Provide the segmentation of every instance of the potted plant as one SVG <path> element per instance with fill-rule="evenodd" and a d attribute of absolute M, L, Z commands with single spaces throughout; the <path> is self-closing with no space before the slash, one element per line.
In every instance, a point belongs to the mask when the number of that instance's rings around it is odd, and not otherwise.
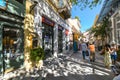
<path fill-rule="evenodd" d="M 32 65 L 40 68 L 43 64 L 44 54 L 44 50 L 40 47 L 36 48 L 31 49 L 30 56 L 30 60 L 32 61 Z"/>

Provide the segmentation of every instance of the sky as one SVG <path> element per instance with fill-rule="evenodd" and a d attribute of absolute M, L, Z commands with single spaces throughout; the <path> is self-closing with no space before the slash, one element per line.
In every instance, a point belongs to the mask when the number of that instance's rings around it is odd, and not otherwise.
<path fill-rule="evenodd" d="M 97 14 L 99 14 L 101 10 L 103 4 L 103 0 L 102 3 L 97 5 L 97 6 L 92 9 L 88 8 L 83 9 L 85 10 L 80 10 L 79 6 L 73 6 L 71 12 L 72 18 L 75 18 L 75 16 L 78 16 L 81 22 L 81 26 L 82 26 L 80 31 L 83 32 L 84 32 L 88 29 L 94 24 L 94 20 Z"/>

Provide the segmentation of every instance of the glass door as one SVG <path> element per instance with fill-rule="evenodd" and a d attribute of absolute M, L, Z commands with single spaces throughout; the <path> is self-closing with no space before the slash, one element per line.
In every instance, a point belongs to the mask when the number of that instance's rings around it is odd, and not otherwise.
<path fill-rule="evenodd" d="M 62 37 L 63 39 L 62 30 L 58 30 L 58 52 L 61 53 L 62 51 L 63 45 L 62 41 L 63 43 L 63 41 Z"/>
<path fill-rule="evenodd" d="M 44 50 L 47 57 L 52 56 L 53 52 L 53 27 L 50 26 L 43 23 L 44 28 L 43 33 L 43 37 L 42 35 L 43 38 L 42 39 L 44 40 L 42 41 Z"/>

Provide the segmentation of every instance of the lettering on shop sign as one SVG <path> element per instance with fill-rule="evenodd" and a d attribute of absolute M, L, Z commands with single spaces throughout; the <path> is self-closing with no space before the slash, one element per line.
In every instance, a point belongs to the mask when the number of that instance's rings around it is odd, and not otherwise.
<path fill-rule="evenodd" d="M 43 17 L 42 18 L 42 22 L 43 22 L 51 26 L 54 26 L 54 23 L 51 21 Z"/>

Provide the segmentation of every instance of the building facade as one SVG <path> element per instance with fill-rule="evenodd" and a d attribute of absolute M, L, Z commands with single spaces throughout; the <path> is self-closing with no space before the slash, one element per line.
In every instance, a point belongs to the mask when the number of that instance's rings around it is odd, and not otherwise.
<path fill-rule="evenodd" d="M 1 39 L 0 42 L 0 73 L 6 73 L 23 66 L 23 64 L 26 68 L 26 69 L 30 70 L 31 66 L 31 62 L 29 60 L 29 54 L 31 49 L 39 46 L 43 48 L 45 52 L 45 56 L 47 57 L 56 56 L 57 58 L 57 54 L 66 52 L 69 40 L 69 29 L 70 29 L 68 25 L 64 20 L 70 17 L 70 10 L 71 6 L 69 1 L 67 0 L 60 0 L 62 3 L 62 5 L 60 4 L 55 5 L 54 1 L 50 0 L 7 0 L 5 1 L 1 1 L 0 6 L 0 34 Z"/>
<path fill-rule="evenodd" d="M 75 52 L 78 51 L 79 40 L 81 33 L 80 29 L 81 27 L 80 21 L 77 19 L 72 19 L 70 18 L 65 21 L 69 24 L 69 25 L 71 29 L 69 30 L 71 30 L 69 35 L 70 43 L 69 42 L 70 46 L 70 49 L 74 50 Z"/>
<path fill-rule="evenodd" d="M 23 66 L 24 59 L 23 55 L 24 47 L 23 48 L 24 44 L 24 32 L 23 34 L 24 30 L 23 29 L 24 25 L 23 20 L 24 20 L 24 16 L 25 12 L 23 11 L 25 10 L 24 3 L 25 5 L 24 0 L 4 0 L 0 1 L 0 73 L 4 73 L 8 72 L 12 70 L 20 67 Z"/>
<path fill-rule="evenodd" d="M 70 13 L 68 13 L 70 10 L 67 8 L 69 7 L 68 3 L 69 4 L 67 0 L 63 1 L 64 0 L 60 0 L 60 1 L 65 4 L 63 5 L 56 4 L 60 2 L 49 0 L 40 0 L 42 1 L 37 1 L 37 3 L 34 9 L 35 26 L 34 27 L 39 36 L 40 42 L 40 46 L 44 49 L 47 56 L 48 57 L 53 56 L 51 55 L 57 56 L 57 54 L 66 52 L 67 48 L 68 42 L 69 41 L 67 36 L 68 36 L 69 31 L 69 27 L 65 21 L 66 18 L 69 17 Z M 68 6 L 66 6 L 67 4 Z M 65 6 L 65 10 L 64 8 Z M 67 11 L 67 14 L 66 13 Z"/>
<path fill-rule="evenodd" d="M 104 21 L 105 17 L 106 18 L 109 20 L 109 25 L 108 23 L 109 29 L 109 31 L 107 28 L 107 31 L 110 36 L 107 37 L 107 43 L 110 43 L 114 41 L 115 42 L 119 45 L 120 43 L 120 31 L 119 26 L 120 22 L 119 24 L 120 18 L 120 12 L 119 14 L 120 10 L 120 1 L 118 0 L 110 0 L 108 1 L 104 1 L 104 3 L 99 16 L 97 23 L 102 23 L 100 22 Z"/>

